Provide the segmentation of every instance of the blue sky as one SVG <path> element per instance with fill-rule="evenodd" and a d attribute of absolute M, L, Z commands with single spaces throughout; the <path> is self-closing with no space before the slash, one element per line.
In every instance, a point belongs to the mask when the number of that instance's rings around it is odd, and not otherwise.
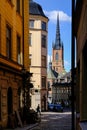
<path fill-rule="evenodd" d="M 60 33 L 61 41 L 63 42 L 64 46 L 64 66 L 66 71 L 69 71 L 71 68 L 71 0 L 32 0 L 35 2 L 41 5 L 43 10 L 45 14 L 49 19 L 48 26 L 48 60 L 50 55 L 51 57 L 52 53 L 52 44 L 53 40 L 55 43 L 56 30 L 57 14 L 59 11 L 59 15 L 60 29 Z"/>

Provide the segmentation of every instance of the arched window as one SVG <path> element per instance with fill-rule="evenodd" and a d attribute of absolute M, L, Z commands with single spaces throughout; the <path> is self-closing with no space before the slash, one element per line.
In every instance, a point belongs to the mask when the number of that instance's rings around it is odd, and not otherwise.
<path fill-rule="evenodd" d="M 55 60 L 58 60 L 58 53 L 56 53 L 55 58 Z"/>

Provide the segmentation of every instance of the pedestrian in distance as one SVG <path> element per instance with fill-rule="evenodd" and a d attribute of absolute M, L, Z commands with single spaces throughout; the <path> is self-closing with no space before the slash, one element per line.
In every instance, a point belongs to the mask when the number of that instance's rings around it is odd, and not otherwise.
<path fill-rule="evenodd" d="M 36 109 L 37 113 L 37 122 L 41 122 L 41 113 L 40 106 L 39 103 Z"/>
<path fill-rule="evenodd" d="M 40 105 L 38 103 L 37 109 L 36 109 L 38 114 L 41 114 L 40 109 Z"/>

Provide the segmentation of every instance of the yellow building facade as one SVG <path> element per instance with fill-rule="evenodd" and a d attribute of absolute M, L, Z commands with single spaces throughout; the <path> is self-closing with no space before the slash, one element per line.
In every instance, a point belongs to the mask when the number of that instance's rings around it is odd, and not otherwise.
<path fill-rule="evenodd" d="M 22 98 L 20 98 L 19 91 L 20 89 L 18 88 L 23 88 L 23 86 L 22 81 L 23 83 L 22 76 L 22 71 L 23 67 L 26 71 L 29 71 L 29 57 L 28 38 L 28 34 L 29 28 L 28 30 L 29 10 L 29 0 L 23 0 L 25 1 L 19 0 L 4 0 L 0 1 L 0 125 L 3 127 L 7 127 L 8 123 L 9 115 L 13 113 L 21 107 L 23 106 Z"/>

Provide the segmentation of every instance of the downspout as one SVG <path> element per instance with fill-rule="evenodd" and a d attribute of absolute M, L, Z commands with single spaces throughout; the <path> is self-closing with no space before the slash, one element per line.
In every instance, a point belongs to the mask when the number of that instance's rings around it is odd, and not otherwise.
<path fill-rule="evenodd" d="M 24 67 L 24 0 L 22 0 L 22 25 L 23 23 L 22 28 L 22 37 L 23 49 L 23 69 Z"/>

